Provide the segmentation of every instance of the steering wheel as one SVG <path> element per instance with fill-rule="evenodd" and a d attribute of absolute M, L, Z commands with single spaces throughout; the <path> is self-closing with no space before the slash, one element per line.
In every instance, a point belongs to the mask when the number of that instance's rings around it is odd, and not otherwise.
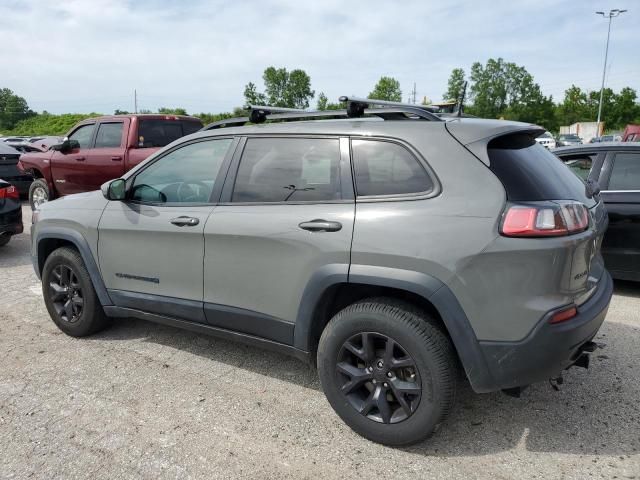
<path fill-rule="evenodd" d="M 207 185 L 200 181 L 191 180 L 182 182 L 178 187 L 176 194 L 180 202 L 204 202 L 208 201 L 208 197 L 205 199 L 200 198 L 202 194 L 209 191 Z"/>

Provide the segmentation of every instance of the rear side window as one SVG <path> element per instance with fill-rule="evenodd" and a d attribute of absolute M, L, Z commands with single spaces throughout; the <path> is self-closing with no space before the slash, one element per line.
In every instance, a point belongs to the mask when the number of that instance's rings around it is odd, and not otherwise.
<path fill-rule="evenodd" d="M 640 190 L 640 154 L 636 153 L 618 153 L 615 157 L 608 188 L 610 190 Z"/>
<path fill-rule="evenodd" d="M 310 201 L 321 202 L 341 199 L 340 168 L 340 152 L 339 139 L 274 138 L 249 138 L 242 154 L 232 197 L 232 202 L 289 202 Z"/>
<path fill-rule="evenodd" d="M 138 130 L 138 145 L 140 148 L 151 147 L 163 147 L 183 136 L 193 133 L 201 128 L 202 125 L 198 122 L 192 121 L 166 120 L 160 119 L 140 119 Z"/>
<path fill-rule="evenodd" d="M 497 138 L 491 141 L 488 146 L 488 153 L 490 161 L 490 169 L 501 181 L 506 191 L 507 197 L 510 201 L 576 200 L 590 207 L 595 205 L 595 201 L 587 196 L 584 182 L 577 176 L 557 157 L 535 141 L 532 136 L 524 134 L 514 134 Z"/>
<path fill-rule="evenodd" d="M 390 142 L 373 140 L 352 140 L 352 153 L 354 165 L 356 189 L 359 196 L 398 195 L 424 193 L 433 190 L 433 183 L 426 171 L 415 156 L 404 147 L 398 144 Z"/>
<path fill-rule="evenodd" d="M 103 123 L 99 125 L 95 144 L 95 148 L 99 148 L 120 147 L 122 138 L 123 126 L 122 121 L 117 123 Z"/>

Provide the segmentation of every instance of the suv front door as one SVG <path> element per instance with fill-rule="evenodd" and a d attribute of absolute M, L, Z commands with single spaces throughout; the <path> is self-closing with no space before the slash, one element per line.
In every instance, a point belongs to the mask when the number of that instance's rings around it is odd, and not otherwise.
<path fill-rule="evenodd" d="M 80 147 L 65 153 L 58 151 L 54 151 L 51 157 L 51 169 L 54 185 L 58 195 L 66 195 L 86 191 L 84 187 L 87 167 L 86 162 L 94 140 L 95 126 L 95 122 L 83 124 L 79 126 L 72 132 L 68 135 L 68 139 L 78 141 Z"/>
<path fill-rule="evenodd" d="M 209 324 L 291 345 L 293 341 L 293 327 L 307 286 L 314 284 L 319 287 L 321 280 L 330 277 L 347 281 L 355 207 L 347 139 L 321 137 L 252 137 L 241 142 L 231 167 L 223 192 L 220 204 L 211 215 L 205 227 L 204 294 L 205 315 Z"/>
<path fill-rule="evenodd" d="M 138 309 L 171 317 L 200 322 L 205 320 L 202 306 L 203 290 L 204 226 L 219 196 L 234 145 L 232 137 L 197 141 L 178 146 L 164 155 L 146 165 L 127 179 L 127 201 L 110 201 L 101 218 L 99 226 L 99 264 L 105 284 L 114 303 L 121 307 Z"/>

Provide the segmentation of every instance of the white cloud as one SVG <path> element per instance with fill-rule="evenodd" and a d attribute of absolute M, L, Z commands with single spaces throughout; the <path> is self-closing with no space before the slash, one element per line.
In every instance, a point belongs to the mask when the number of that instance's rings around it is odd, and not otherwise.
<path fill-rule="evenodd" d="M 191 112 L 228 110 L 243 103 L 243 86 L 251 80 L 261 85 L 261 72 L 269 65 L 306 69 L 312 79 L 312 87 L 334 99 L 343 94 L 367 95 L 381 74 L 399 78 L 406 98 L 415 80 L 419 97 L 441 98 L 451 68 L 462 66 L 467 72 L 472 62 L 500 56 L 525 66 L 542 86 L 544 92 L 558 98 L 572 82 L 589 89 L 599 89 L 607 22 L 592 12 L 609 7 L 601 2 L 509 1 L 467 1 L 445 2 L 421 1 L 301 1 L 285 0 L 230 2 L 215 1 L 123 0 L 25 0 L 0 3 L 0 87 L 8 87 L 26 98 L 33 109 L 55 112 L 90 111 L 109 113 L 116 108 L 132 109 L 134 87 L 138 90 L 140 107 L 181 106 Z M 626 85 L 640 89 L 640 73 L 634 32 L 640 13 L 632 10 L 614 21 L 610 54 L 609 84 L 616 89 Z M 610 7 L 626 8 L 619 3 Z"/>

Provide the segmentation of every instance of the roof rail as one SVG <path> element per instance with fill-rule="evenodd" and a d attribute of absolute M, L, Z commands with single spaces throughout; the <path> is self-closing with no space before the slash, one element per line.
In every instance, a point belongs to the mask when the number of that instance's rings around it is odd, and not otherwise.
<path fill-rule="evenodd" d="M 443 121 L 440 117 L 432 112 L 430 107 L 378 100 L 366 99 L 355 97 L 340 97 L 340 101 L 347 102 L 347 109 L 337 110 L 311 111 L 279 107 L 248 105 L 250 112 L 249 117 L 240 117 L 225 119 L 207 125 L 201 130 L 210 130 L 227 127 L 242 126 L 249 122 L 258 124 L 263 123 L 267 120 L 274 121 L 290 121 L 321 118 L 359 118 L 364 116 L 377 117 L 384 120 L 401 119 L 407 119 L 407 114 L 429 121 Z M 383 106 L 383 108 L 370 108 L 370 105 L 375 106 Z"/>

